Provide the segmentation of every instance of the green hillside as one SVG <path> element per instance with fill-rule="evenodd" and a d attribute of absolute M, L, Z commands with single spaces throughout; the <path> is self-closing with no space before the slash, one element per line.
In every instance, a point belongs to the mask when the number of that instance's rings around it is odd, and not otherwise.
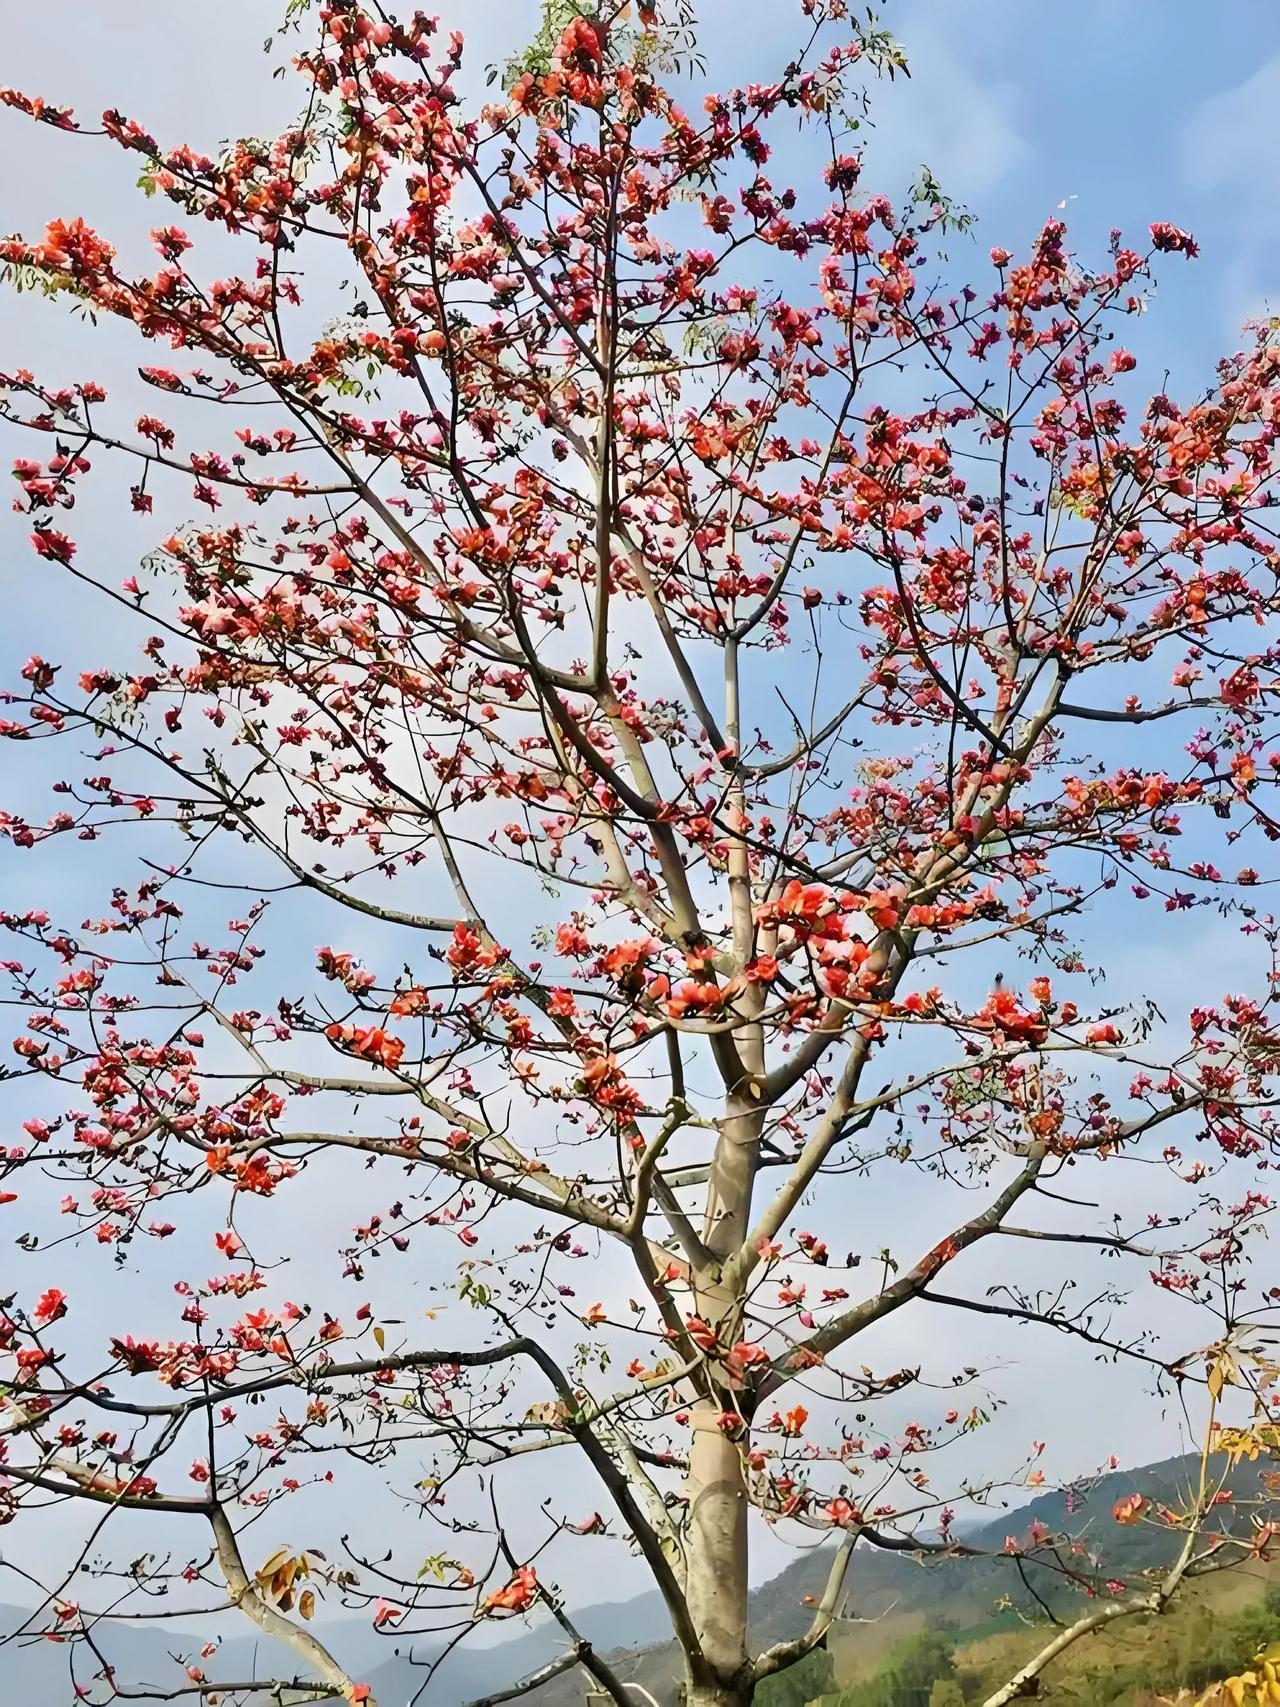
<path fill-rule="evenodd" d="M 1127 1577 L 1171 1563 L 1183 1537 L 1153 1522 L 1122 1526 L 1111 1513 L 1120 1496 L 1140 1492 L 1153 1507 L 1186 1508 L 1199 1466 L 1194 1456 L 1106 1475 L 998 1512 L 963 1540 L 990 1557 L 927 1557 L 860 1548 L 854 1555 L 842 1615 L 828 1636 L 828 1655 L 816 1655 L 800 1679 L 775 1679 L 762 1694 L 761 1707 L 797 1707 L 817 1697 L 844 1707 L 928 1707 L 935 1681 L 948 1686 L 932 1707 L 951 1707 L 986 1695 L 1043 1645 L 1049 1629 L 1046 1612 L 1064 1620 L 1077 1616 L 1089 1605 L 1084 1589 L 1063 1577 L 1054 1554 L 1018 1565 L 1002 1551 L 1009 1536 L 1024 1547 L 1037 1523 L 1053 1536 L 1073 1539 L 1072 1569 L 1101 1583 L 1108 1577 Z M 1128 1622 L 1080 1643 L 1045 1680 L 1041 1690 L 1082 1702 L 1124 1703 L 1154 1683 L 1171 1688 L 1224 1672 L 1252 1654 L 1267 1574 L 1262 1567 L 1232 1572 L 1193 1588 L 1164 1619 Z M 752 1636 L 757 1647 L 798 1635 L 806 1628 L 827 1579 L 831 1552 L 824 1548 L 805 1554 L 752 1595 Z M 624 1648 L 620 1641 L 610 1659 L 622 1676 L 641 1682 L 664 1707 L 678 1701 L 679 1669 L 672 1647 Z M 525 1698 L 539 1707 L 573 1707 L 585 1698 L 582 1680 L 569 1674 Z M 925 1685 L 917 1663 L 920 1633 L 942 1638 L 949 1659 Z M 1231 1478 L 1237 1497 L 1257 1499 L 1263 1467 L 1243 1463 Z M 909 1668 L 896 1697 L 885 1676 L 906 1663 Z M 1093 1672 L 1118 1679 L 1114 1692 L 1093 1681 Z M 628 1607 L 616 1608 L 618 1627 L 628 1629 Z M 1205 1620 L 1219 1633 L 1216 1647 L 1204 1637 Z M 875 1678 L 877 1688 L 864 1698 L 858 1688 Z M 1231 1524 L 1230 1506 L 1223 1506 L 1221 1524 Z M 598 1631 L 595 1645 L 605 1649 L 604 1631 Z"/>
<path fill-rule="evenodd" d="M 1039 1693 L 1079 1707 L 1142 1707 L 1156 1696 L 1173 1696 L 1183 1689 L 1197 1692 L 1244 1667 L 1260 1647 L 1280 1639 L 1280 1575 L 1250 1570 L 1194 1586 L 1164 1616 L 1134 1619 L 1081 1642 L 1062 1656 Z M 1007 1611 L 993 1628 L 948 1633 L 934 1628 L 898 1639 L 873 1667 L 853 1665 L 853 1676 L 832 1660 L 834 1687 L 816 1698 L 820 1707 L 959 1707 L 968 1702 L 980 1703 L 1015 1672 L 1052 1635 L 1049 1625 L 1029 1626 Z"/>

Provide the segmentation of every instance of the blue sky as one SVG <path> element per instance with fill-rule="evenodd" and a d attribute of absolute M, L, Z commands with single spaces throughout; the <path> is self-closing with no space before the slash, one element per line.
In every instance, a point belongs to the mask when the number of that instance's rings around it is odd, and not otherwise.
<path fill-rule="evenodd" d="M 1211 11 L 1188 0 L 1072 0 L 1036 5 L 1020 0 L 936 0 L 933 5 L 889 4 L 882 16 L 908 49 L 912 80 L 877 90 L 866 182 L 899 195 L 924 161 L 979 221 L 972 236 L 952 239 L 955 272 L 962 275 L 970 247 L 975 273 L 991 243 L 1019 249 L 1048 215 L 1062 215 L 1082 253 L 1100 255 L 1115 224 L 1139 234 L 1156 218 L 1192 229 L 1202 245 L 1198 263 L 1165 265 L 1152 311 L 1134 336 L 1153 387 L 1163 366 L 1184 394 L 1209 379 L 1215 356 L 1235 346 L 1239 323 L 1280 297 L 1280 223 L 1272 180 L 1280 149 L 1280 14 L 1272 0 L 1225 0 Z M 110 104 L 138 117 L 166 141 L 188 140 L 210 152 L 230 133 L 268 131 L 289 120 L 297 104 L 297 84 L 273 80 L 260 46 L 278 10 L 275 0 L 225 0 L 220 6 L 161 8 L 131 0 L 93 8 L 80 0 L 50 0 L 7 17 L 3 77 L 23 89 L 94 114 Z M 32 130 L 14 115 L 0 111 L 7 170 L 0 196 L 0 230 L 37 231 L 47 217 L 81 213 L 125 249 L 157 221 L 156 209 L 131 194 L 130 162 L 110 148 Z M 1107 1417 L 1069 1395 L 1057 1355 L 1022 1336 L 1016 1345 L 1020 1440 L 1067 1427 L 1073 1472 L 1102 1457 L 1140 1403 L 1141 1381 L 1117 1374 Z M 29 364 L 54 381 L 93 374 L 125 382 L 140 357 L 129 335 L 112 326 L 94 333 L 50 306 L 24 299 L 0 314 L 0 368 Z M 93 613 L 47 590 L 25 546 L 22 519 L 0 513 L 0 559 L 11 620 L 0 643 L 3 670 L 31 650 L 76 654 L 68 642 L 97 635 Z M 792 39 L 799 7 L 790 0 L 702 0 L 702 37 L 713 87 L 770 74 Z M 439 0 L 443 21 L 468 33 L 471 84 L 532 32 L 539 8 L 530 0 Z M 147 527 L 86 501 L 82 515 L 126 575 L 149 540 Z M 1187 942 L 1134 963 L 1134 989 L 1189 990 Z M 8 895 L 48 900 L 49 887 L 5 848 L 0 855 Z M 88 869 L 73 849 L 56 881 L 73 898 Z M 1171 1427 L 1135 1455 L 1152 1458 L 1177 1442 Z M 917 1208 L 899 1206 L 883 1237 L 906 1229 Z M 351 1220 L 344 1204 L 331 1205 L 334 1238 Z"/>

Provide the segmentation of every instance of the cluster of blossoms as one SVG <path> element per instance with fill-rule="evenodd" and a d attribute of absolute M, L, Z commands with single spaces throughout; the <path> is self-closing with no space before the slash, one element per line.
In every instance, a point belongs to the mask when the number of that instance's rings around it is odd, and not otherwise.
<path fill-rule="evenodd" d="M 1193 402 L 1141 394 L 1126 333 L 1161 255 L 1196 256 L 1189 234 L 1160 222 L 1086 269 L 1054 218 L 1021 250 L 993 248 L 981 288 L 935 285 L 949 209 L 869 191 L 848 123 L 864 72 L 897 51 L 835 0 L 803 0 L 809 41 L 777 80 L 711 94 L 690 114 L 657 74 L 683 40 L 679 4 L 558 15 L 477 112 L 457 93 L 463 45 L 431 19 L 326 0 L 294 65 L 309 87 L 305 120 L 209 156 L 109 110 L 102 127 L 173 210 L 141 272 L 81 217 L 0 244 L 0 260 L 169 351 L 139 369 L 145 406 L 121 410 L 102 383 L 5 374 L 0 425 L 26 434 L 13 492 L 38 575 L 91 584 L 138 632 L 132 662 L 30 655 L 4 693 L 0 737 L 50 747 L 51 810 L 0 804 L 0 837 L 26 862 L 84 843 L 148 847 L 142 879 L 121 868 L 103 913 L 3 912 L 17 1136 L 0 1153 L 0 1214 L 54 1221 L 123 1268 L 214 1246 L 222 1272 L 177 1280 L 171 1328 L 99 1333 L 96 1362 L 73 1341 L 89 1305 L 64 1276 L 3 1303 L 5 1519 L 53 1494 L 210 1523 L 215 1552 L 177 1574 L 290 1612 L 309 1572 L 384 1628 L 525 1613 L 545 1590 L 492 1512 L 461 1511 L 461 1468 L 524 1465 L 531 1446 L 580 1448 L 613 1505 L 555 1529 L 603 1545 L 624 1531 L 651 1569 L 680 1635 L 690 1702 L 732 1706 L 822 1638 L 748 1653 L 746 1509 L 792 1538 L 950 1550 L 957 1505 L 933 1472 L 993 1414 L 987 1379 L 961 1352 L 933 1387 L 893 1349 L 894 1316 L 910 1308 L 1042 1324 L 1105 1356 L 1189 1367 L 1037 1283 L 1049 1240 L 1133 1263 L 1147 1303 L 1217 1308 L 1226 1334 L 1256 1306 L 1246 1258 L 1273 1205 L 1279 932 L 1265 908 L 1266 852 L 1280 835 L 1280 605 L 1270 513 L 1280 454 L 1280 339 L 1260 326 Z M 445 1467 L 416 1488 L 459 1552 L 411 1569 L 379 1544 L 347 1569 L 286 1549 L 252 1579 L 237 1551 L 247 1521 L 353 1462 L 360 1474 L 437 1453 Z M 1258 966 L 1179 1016 L 1107 998 L 1118 905 L 1156 929 L 1240 928 Z M 146 529 L 168 486 L 195 512 L 122 581 L 76 503 L 112 467 L 131 528 Z M 378 1301 L 373 1282 L 405 1255 L 486 1325 L 446 1347 Z M 274 1288 L 336 1201 L 350 1220 L 330 1276 L 294 1305 Z M 1091 1597 L 1126 1587 L 1038 1526 L 1007 1549 Z M 1042 1191 L 1067 1168 L 1093 1169 L 1100 1212 L 1068 1236 L 1036 1222 Z M 303 302 L 307 257 L 337 243 L 352 277 L 337 318 Z M 239 272 L 207 277 L 197 233 L 214 224 L 248 255 Z M 776 138 L 797 116 L 822 143 L 794 188 Z M 75 133 L 73 111 L 0 89 L 13 115 Z M 1157 1184 L 1135 1227 L 1117 1180 L 1132 1157 Z M 629 1264 L 628 1296 L 603 1279 L 578 1296 L 606 1245 Z M 263 894 L 240 918 L 209 901 L 232 882 Z M 352 1702 L 371 1694 L 330 1655 L 325 1676 Z M 1007 1481 L 1041 1486 L 1040 1441 Z"/>

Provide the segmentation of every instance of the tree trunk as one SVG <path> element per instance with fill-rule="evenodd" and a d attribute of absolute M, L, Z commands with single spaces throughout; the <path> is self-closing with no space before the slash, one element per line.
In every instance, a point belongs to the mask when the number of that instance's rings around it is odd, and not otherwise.
<path fill-rule="evenodd" d="M 747 1658 L 747 1504 L 740 1445 L 723 1433 L 713 1406 L 701 1401 L 692 1414 L 693 1433 L 689 1473 L 690 1507 L 687 1538 L 687 1598 L 690 1615 L 701 1643 L 704 1659 L 719 1677 L 731 1677 L 743 1667 Z M 706 1707 L 719 1698 L 706 1696 Z"/>
<path fill-rule="evenodd" d="M 686 1689 L 682 1707 L 751 1707 L 751 1695 L 733 1687 L 719 1685 L 701 1686 L 690 1684 Z"/>
<path fill-rule="evenodd" d="M 689 1694 L 690 1707 L 740 1707 L 751 1700 L 740 1683 L 747 1669 L 748 1509 L 743 1440 L 724 1430 L 716 1402 L 703 1398 L 693 1408 L 688 1480 L 689 1510 L 686 1546 L 688 1609 L 702 1648 L 702 1659 L 716 1682 L 701 1681 Z M 694 1287 L 696 1308 L 727 1347 L 741 1332 L 741 1297 L 720 1283 L 719 1266 L 736 1251 L 746 1234 L 763 1114 L 747 1086 L 728 1095 L 709 1183 L 704 1239 L 716 1262 L 715 1270 Z M 758 1042 L 754 1027 L 749 1028 L 744 1049 L 749 1071 L 759 1072 Z M 726 1394 L 726 1409 L 736 1401 Z"/>

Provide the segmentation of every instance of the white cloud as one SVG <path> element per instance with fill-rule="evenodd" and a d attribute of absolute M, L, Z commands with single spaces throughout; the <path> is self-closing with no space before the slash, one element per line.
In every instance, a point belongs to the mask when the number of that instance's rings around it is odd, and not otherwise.
<path fill-rule="evenodd" d="M 1249 190 L 1249 210 L 1255 215 L 1266 203 L 1253 193 L 1258 166 L 1272 155 L 1280 139 L 1280 54 L 1265 62 L 1249 79 L 1205 99 L 1194 111 L 1184 131 L 1182 165 L 1187 184 L 1200 191 L 1229 187 Z"/>
<path fill-rule="evenodd" d="M 1275 55 L 1245 80 L 1208 97 L 1193 110 L 1183 130 L 1180 162 L 1183 179 L 1190 190 L 1216 198 L 1236 246 L 1220 267 L 1217 289 L 1223 326 L 1228 338 L 1235 340 L 1244 321 L 1274 311 L 1274 300 L 1268 300 L 1264 281 L 1275 273 L 1271 248 L 1280 233 L 1280 217 L 1266 196 L 1257 193 L 1259 167 L 1280 148 L 1280 55 Z"/>
<path fill-rule="evenodd" d="M 937 25 L 937 20 L 918 12 L 896 32 L 908 44 L 911 80 L 908 97 L 879 89 L 874 107 L 875 127 L 869 134 L 868 155 L 872 168 L 867 179 L 878 184 L 888 178 L 913 180 L 921 164 L 926 162 L 948 192 L 977 202 L 1027 159 L 1031 150 L 1015 123 L 1020 94 L 1013 82 L 979 79 Z"/>

